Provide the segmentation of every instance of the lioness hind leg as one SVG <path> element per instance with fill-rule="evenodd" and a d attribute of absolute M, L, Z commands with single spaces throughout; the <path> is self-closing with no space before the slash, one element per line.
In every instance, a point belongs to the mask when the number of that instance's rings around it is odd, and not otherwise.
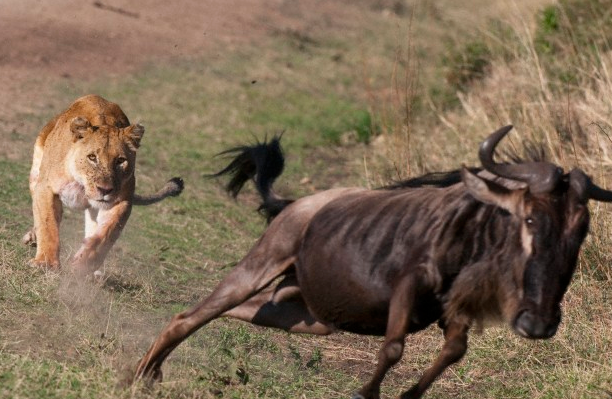
<path fill-rule="evenodd" d="M 37 245 L 36 238 L 36 234 L 35 227 L 32 227 L 29 231 L 25 233 L 21 240 L 21 242 L 25 245 L 31 246 L 32 247 L 36 247 Z"/>
<path fill-rule="evenodd" d="M 35 266 L 57 268 L 59 267 L 59 251 L 60 247 L 59 236 L 59 227 L 62 216 L 62 205 L 60 199 L 50 190 L 45 190 L 41 189 L 34 193 L 33 198 L 33 208 L 35 231 L 35 236 L 37 243 L 37 249 L 35 258 L 29 261 L 30 264 Z"/>
<path fill-rule="evenodd" d="M 40 173 L 40 165 L 42 160 L 43 154 L 43 149 L 44 139 L 38 138 L 35 145 L 34 150 L 32 166 L 30 171 L 29 180 L 29 187 L 32 199 L 34 199 L 36 187 Z M 32 247 L 36 247 L 37 243 L 36 238 L 36 225 L 34 225 L 29 231 L 25 233 L 21 240 L 24 245 L 28 245 Z"/>

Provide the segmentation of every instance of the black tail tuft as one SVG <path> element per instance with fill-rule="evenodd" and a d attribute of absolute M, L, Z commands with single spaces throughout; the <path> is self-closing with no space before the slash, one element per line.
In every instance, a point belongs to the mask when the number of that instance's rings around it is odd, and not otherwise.
<path fill-rule="evenodd" d="M 284 168 L 284 157 L 280 143 L 280 136 L 275 136 L 268 142 L 258 143 L 252 146 L 240 146 L 224 151 L 218 155 L 236 155 L 227 167 L 210 177 L 230 176 L 230 180 L 226 186 L 226 190 L 232 197 L 236 198 L 246 181 L 253 179 L 255 186 L 263 201 L 259 208 L 260 212 L 270 221 L 288 205 L 294 201 L 280 198 L 272 192 L 272 186 L 277 177 L 281 175 Z"/>

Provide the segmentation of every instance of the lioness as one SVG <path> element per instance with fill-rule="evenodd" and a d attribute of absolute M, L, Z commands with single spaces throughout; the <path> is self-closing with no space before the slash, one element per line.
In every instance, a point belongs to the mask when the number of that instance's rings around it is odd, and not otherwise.
<path fill-rule="evenodd" d="M 169 196 L 179 195 L 183 188 L 182 178 L 171 179 L 162 190 L 152 196 L 140 196 L 135 194 L 135 168 L 136 152 L 144 133 L 144 128 L 141 124 L 132 125 L 119 106 L 96 95 L 88 95 L 78 99 L 66 110 L 55 117 L 41 130 L 35 144 L 32 166 L 29 178 L 29 185 L 33 203 L 34 228 L 22 238 L 23 243 L 37 246 L 36 255 L 29 263 L 37 266 L 59 268 L 59 227 L 62 216 L 62 203 L 71 208 L 85 210 L 85 238 L 81 247 L 70 261 L 76 273 L 83 275 L 92 272 L 101 266 L 108 252 L 119 236 L 129 217 L 132 205 L 145 205 L 157 202 Z"/>

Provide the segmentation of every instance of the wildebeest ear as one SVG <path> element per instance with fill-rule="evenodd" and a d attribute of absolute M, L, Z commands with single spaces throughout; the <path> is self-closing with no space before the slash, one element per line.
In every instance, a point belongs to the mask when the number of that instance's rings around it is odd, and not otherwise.
<path fill-rule="evenodd" d="M 73 141 L 75 142 L 80 139 L 84 137 L 87 132 L 91 129 L 91 125 L 89 121 L 81 117 L 75 117 L 71 122 L 70 127 L 73 137 Z"/>
<path fill-rule="evenodd" d="M 139 149 L 140 142 L 144 134 L 145 130 L 144 126 L 139 123 L 135 125 L 132 125 L 125 129 L 125 133 L 129 143 L 133 146 L 133 150 Z"/>
<path fill-rule="evenodd" d="M 470 172 L 467 168 L 463 167 L 461 171 L 462 180 L 470 194 L 476 199 L 482 202 L 498 206 L 513 214 L 519 213 L 522 196 L 525 190 L 510 190 L 501 185 L 489 180 L 480 177 Z"/>
<path fill-rule="evenodd" d="M 589 197 L 588 193 L 589 187 L 591 183 L 589 178 L 584 172 L 579 169 L 572 169 L 572 171 L 568 174 L 571 191 L 575 197 L 580 203 L 585 204 L 588 202 Z"/>

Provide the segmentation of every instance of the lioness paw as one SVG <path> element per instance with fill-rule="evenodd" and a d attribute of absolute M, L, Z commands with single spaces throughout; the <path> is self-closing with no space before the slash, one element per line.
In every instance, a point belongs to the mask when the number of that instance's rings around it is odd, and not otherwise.
<path fill-rule="evenodd" d="M 102 266 L 103 262 L 103 257 L 98 255 L 90 250 L 81 249 L 72 257 L 70 261 L 70 265 L 72 272 L 76 275 L 80 277 L 85 277 L 89 278 L 94 277 L 101 277 L 94 274 Z M 99 272 L 99 274 L 103 272 Z"/>
<path fill-rule="evenodd" d="M 56 260 L 50 261 L 46 259 L 40 259 L 34 258 L 28 261 L 28 265 L 39 268 L 48 269 L 59 269 L 60 265 L 60 264 L 59 260 Z"/>

